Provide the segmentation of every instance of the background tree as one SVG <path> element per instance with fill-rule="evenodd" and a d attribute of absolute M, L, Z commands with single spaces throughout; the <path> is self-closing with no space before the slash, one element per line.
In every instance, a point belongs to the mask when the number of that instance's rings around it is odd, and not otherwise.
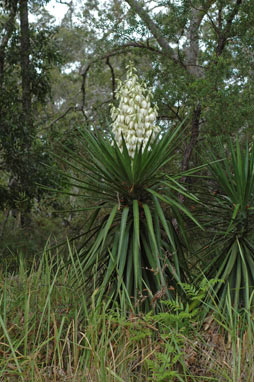
<path fill-rule="evenodd" d="M 2 207 L 6 205 L 12 208 L 22 211 L 22 216 L 31 209 L 34 198 L 39 198 L 44 193 L 38 184 L 48 184 L 52 183 L 51 171 L 45 168 L 41 163 L 50 161 L 47 148 L 48 144 L 41 127 L 41 122 L 38 116 L 41 107 L 48 101 L 50 93 L 50 81 L 49 72 L 52 67 L 59 63 L 60 57 L 53 39 L 55 31 L 52 27 L 41 29 L 29 24 L 29 7 L 36 4 L 42 6 L 46 1 L 37 2 L 21 1 L 6 1 L 0 3 L 1 20 L 3 21 L 3 28 L 1 37 L 0 58 L 0 76 L 1 80 L 0 115 L 1 132 L 0 136 L 1 158 L 1 203 Z"/>

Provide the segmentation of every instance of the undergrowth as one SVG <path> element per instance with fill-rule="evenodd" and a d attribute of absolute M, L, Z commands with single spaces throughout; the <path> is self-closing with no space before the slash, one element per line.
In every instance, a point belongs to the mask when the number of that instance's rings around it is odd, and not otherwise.
<path fill-rule="evenodd" d="M 83 277 L 70 249 L 70 265 L 66 266 L 59 256 L 45 252 L 41 260 L 28 271 L 21 258 L 18 274 L 9 274 L 2 271 L 0 285 L 0 382 L 84 381 L 99 382 L 136 382 L 147 381 L 170 382 L 213 381 L 252 382 L 254 378 L 253 352 L 254 348 L 254 326 L 250 312 L 236 313 L 230 301 L 230 293 L 227 302 L 227 318 L 223 317 L 218 308 L 210 311 L 205 302 L 205 295 L 213 283 L 203 282 L 198 289 L 192 285 L 182 284 L 188 301 L 182 301 L 179 296 L 173 300 L 161 302 L 163 309 L 158 310 L 154 309 L 147 313 L 135 313 L 131 310 L 123 312 L 118 303 L 110 304 L 105 300 L 96 306 L 96 288 L 92 296 L 87 296 L 83 286 Z"/>

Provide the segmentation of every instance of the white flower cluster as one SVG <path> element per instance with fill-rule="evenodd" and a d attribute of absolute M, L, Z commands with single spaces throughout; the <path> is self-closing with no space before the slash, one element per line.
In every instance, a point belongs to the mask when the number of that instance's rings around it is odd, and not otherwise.
<path fill-rule="evenodd" d="M 127 78 L 123 83 L 120 82 L 116 92 L 116 97 L 119 101 L 119 107 L 117 108 L 113 106 L 111 110 L 111 116 L 113 120 L 112 129 L 115 139 L 121 151 L 122 151 L 122 135 L 124 138 L 130 157 L 134 158 L 135 150 L 143 143 L 143 150 L 151 136 L 151 143 L 160 131 L 159 127 L 154 125 L 157 117 L 157 106 L 152 107 L 150 102 L 151 96 L 151 92 L 142 84 L 138 80 L 138 76 L 134 73 L 136 69 L 131 65 L 128 67 Z"/>

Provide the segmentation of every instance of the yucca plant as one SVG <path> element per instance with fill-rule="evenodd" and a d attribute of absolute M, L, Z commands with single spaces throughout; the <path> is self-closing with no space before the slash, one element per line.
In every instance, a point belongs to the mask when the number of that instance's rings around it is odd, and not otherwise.
<path fill-rule="evenodd" d="M 98 299 L 106 294 L 112 298 L 120 298 L 128 304 L 142 300 L 156 302 L 157 298 L 164 296 L 170 297 L 171 290 L 176 289 L 178 282 L 188 279 L 188 268 L 185 254 L 188 250 L 188 242 L 184 220 L 185 216 L 197 223 L 187 208 L 179 202 L 178 197 L 180 193 L 196 202 L 196 198 L 188 192 L 177 180 L 184 174 L 169 175 L 162 171 L 174 158 L 174 153 L 182 139 L 183 125 L 163 133 L 154 125 L 157 114 L 156 107 L 152 107 L 150 101 L 151 93 L 138 79 L 134 68 L 129 66 L 126 81 L 119 84 L 117 91 L 118 107 L 112 107 L 112 137 L 96 136 L 90 131 L 80 133 L 89 156 L 82 158 L 77 154 L 70 152 L 70 160 L 64 161 L 71 167 L 72 175 L 68 175 L 71 185 L 80 188 L 79 196 L 90 201 L 90 208 L 94 208 L 88 223 L 89 228 L 86 235 L 86 239 L 78 251 L 78 260 L 87 275 L 87 288 L 94 283 L 98 290 Z"/>
<path fill-rule="evenodd" d="M 238 310 L 242 307 L 249 309 L 253 304 L 254 282 L 254 238 L 253 234 L 254 226 L 254 149 L 246 143 L 243 148 L 237 139 L 235 143 L 231 141 L 225 146 L 219 141 L 219 150 L 216 154 L 211 152 L 211 160 L 218 159 L 209 165 L 210 169 L 214 188 L 212 192 L 207 192 L 205 204 L 205 208 L 203 207 L 200 219 L 210 236 L 210 240 L 202 250 L 202 255 L 205 265 L 204 270 L 208 276 L 218 280 L 214 290 L 221 307 L 225 306 L 226 298 L 229 292 L 234 309 Z M 225 148 L 228 152 L 226 155 Z"/>

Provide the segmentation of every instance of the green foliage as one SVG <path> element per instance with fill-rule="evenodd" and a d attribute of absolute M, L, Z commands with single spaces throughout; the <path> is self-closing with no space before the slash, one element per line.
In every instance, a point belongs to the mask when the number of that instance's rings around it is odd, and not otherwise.
<path fill-rule="evenodd" d="M 155 360 L 147 360 L 148 366 L 152 373 L 152 376 L 148 379 L 152 381 L 156 380 L 156 381 L 160 382 L 172 382 L 179 381 L 183 382 L 184 380 L 181 375 L 176 369 L 177 363 L 183 354 L 179 354 L 175 355 L 175 349 L 172 345 L 166 344 L 163 350 L 163 353 L 155 353 Z"/>
<path fill-rule="evenodd" d="M 213 178 L 216 182 L 215 186 L 216 190 L 214 195 L 207 195 L 206 202 L 206 206 L 202 214 L 201 220 L 210 236 L 210 240 L 206 241 L 206 247 L 202 249 L 202 257 L 207 253 L 206 262 L 204 266 L 205 271 L 208 276 L 220 280 L 214 289 L 219 298 L 220 306 L 225 306 L 225 299 L 229 289 L 235 310 L 242 307 L 249 309 L 252 305 L 254 283 L 253 264 L 254 266 L 253 250 L 254 246 L 252 233 L 254 228 L 253 210 L 254 186 L 254 176 L 253 172 L 254 158 L 254 152 L 253 147 L 249 147 L 247 142 L 243 148 L 237 139 L 234 144 L 231 140 L 228 146 L 224 146 L 220 143 L 220 160 L 209 165 Z M 216 154 L 211 154 L 211 160 L 216 160 Z M 225 150 L 229 152 L 226 158 L 221 156 L 225 156 Z"/>
<path fill-rule="evenodd" d="M 43 213 L 38 214 L 38 210 L 36 211 L 32 210 L 29 215 L 29 221 L 21 222 L 20 219 L 26 217 L 21 206 L 17 206 L 21 208 L 12 211 L 17 214 L 14 216 L 5 216 L 1 213 L 0 222 L 2 227 L 1 236 L 0 254 L 1 258 L 1 267 L 9 272 L 16 273 L 19 265 L 20 257 L 22 256 L 28 268 L 32 266 L 33 262 L 39 260 L 46 243 L 50 246 L 55 245 L 57 240 L 61 240 L 63 234 L 67 231 L 62 222 L 61 218 L 57 218 L 50 216 L 43 216 Z"/>
<path fill-rule="evenodd" d="M 181 288 L 185 291 L 187 298 L 187 302 L 182 300 L 178 295 L 175 299 L 163 301 L 166 308 L 161 312 L 154 315 L 149 312 L 144 319 L 153 327 L 159 327 L 159 331 L 160 347 L 155 350 L 153 357 L 147 360 L 146 362 L 151 373 L 149 380 L 163 381 L 188 381 L 189 375 L 184 359 L 184 349 L 188 338 L 198 340 L 197 322 L 202 318 L 202 310 L 193 308 L 197 302 L 203 307 L 203 299 L 212 285 L 205 279 L 201 283 L 200 288 L 195 288 L 193 284 L 181 283 Z"/>

